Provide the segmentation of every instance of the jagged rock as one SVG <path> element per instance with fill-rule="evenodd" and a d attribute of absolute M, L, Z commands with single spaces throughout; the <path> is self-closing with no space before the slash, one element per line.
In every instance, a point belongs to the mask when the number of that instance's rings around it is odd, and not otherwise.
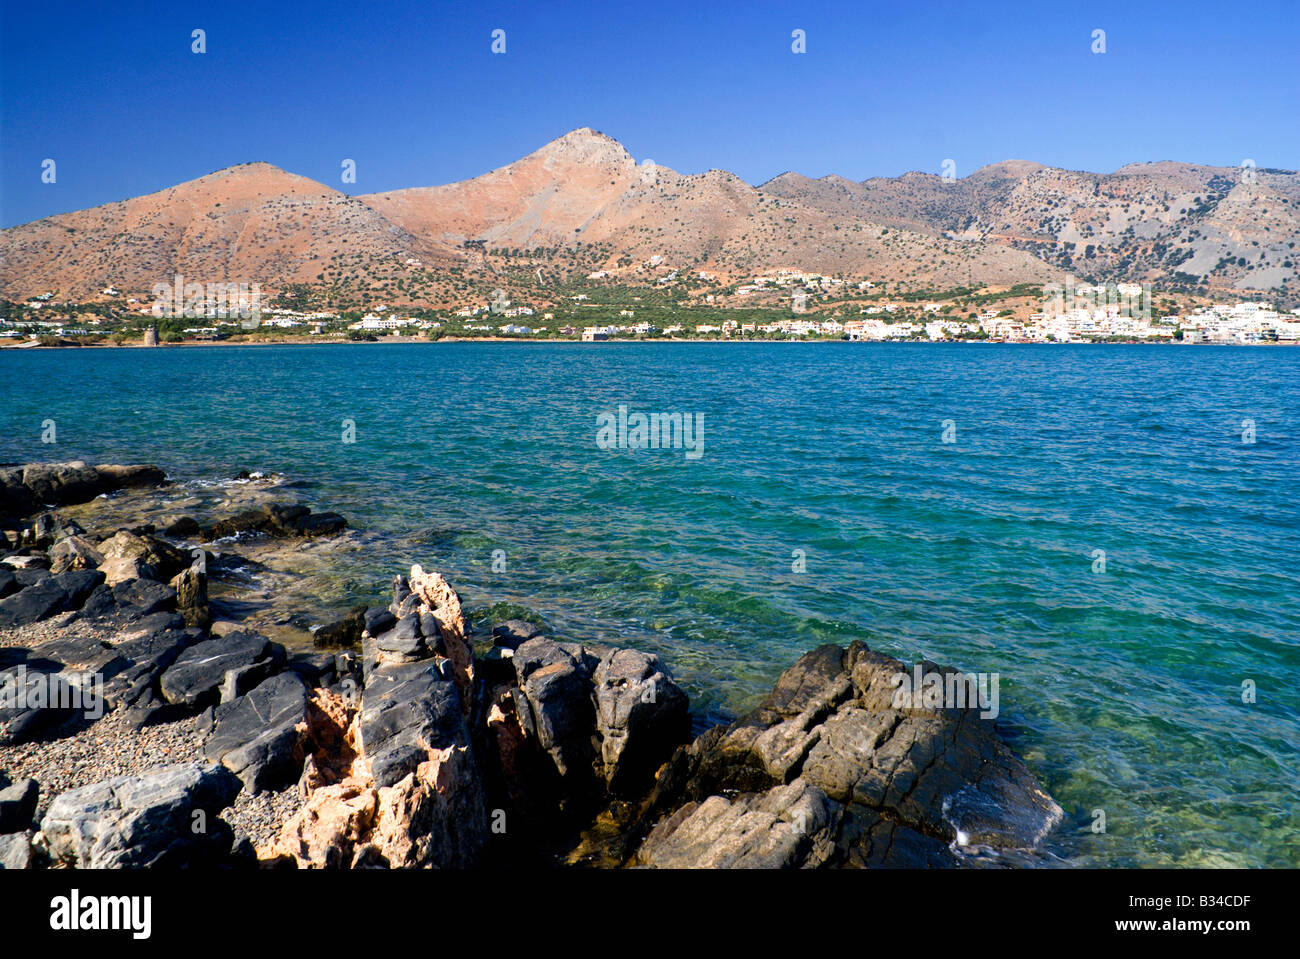
<path fill-rule="evenodd" d="M 387 631 L 396 625 L 396 618 L 392 612 L 386 608 L 377 607 L 365 610 L 363 621 L 363 631 L 375 636 Z"/>
<path fill-rule="evenodd" d="M 828 862 L 837 865 L 878 866 L 956 865 L 961 847 L 1013 850 L 1033 849 L 1061 819 L 1062 809 L 1038 786 L 1031 773 L 997 736 L 992 718 L 983 718 L 978 704 L 929 709 L 896 698 L 901 678 L 913 672 L 902 663 L 855 642 L 847 650 L 828 645 L 806 654 L 783 674 L 772 693 L 752 713 L 732 725 L 709 730 L 661 769 L 649 806 L 650 818 L 667 816 L 694 823 L 691 841 L 697 844 L 711 826 L 731 822 L 714 798 L 766 794 L 783 785 L 813 788 L 841 809 Z M 920 674 L 941 681 L 961 674 L 924 663 Z M 681 814 L 688 803 L 700 807 Z M 707 816 L 699 811 L 712 802 Z"/>
<path fill-rule="evenodd" d="M 393 600 L 389 610 L 395 614 L 406 598 L 411 594 L 411 590 L 409 582 L 405 576 L 399 574 L 394 577 L 392 585 Z"/>
<path fill-rule="evenodd" d="M 22 587 L 12 571 L 0 567 L 0 599 L 5 598 L 19 591 Z"/>
<path fill-rule="evenodd" d="M 41 657 L 18 663 L 16 668 L 0 669 L 0 714 L 0 746 L 24 744 L 60 730 L 75 721 L 99 719 L 103 714 L 103 701 L 85 675 L 61 674 L 63 663 Z"/>
<path fill-rule="evenodd" d="M 231 702 L 217 706 L 214 713 L 215 727 L 204 746 L 204 757 L 221 763 L 237 775 L 252 795 L 267 789 L 280 790 L 299 780 L 303 758 L 301 744 L 305 731 L 308 691 L 301 678 L 293 672 L 283 672 L 265 680 L 252 690 Z"/>
<path fill-rule="evenodd" d="M 175 610 L 177 603 L 177 591 L 156 581 L 147 579 L 135 579 L 117 584 L 113 589 L 114 599 L 119 607 L 131 607 L 138 612 L 138 616 L 147 616 L 158 612 Z"/>
<path fill-rule="evenodd" d="M 60 521 L 58 515 L 52 512 L 44 512 L 35 518 L 28 529 L 22 535 L 22 545 L 44 550 L 49 548 L 54 542 L 60 528 Z"/>
<path fill-rule="evenodd" d="M 205 607 L 208 601 L 206 573 L 196 566 L 191 565 L 173 577 L 169 584 L 176 594 L 176 604 L 179 609 L 187 609 Z"/>
<path fill-rule="evenodd" d="M 327 686 L 333 683 L 337 672 L 336 657 L 326 652 L 301 652 L 291 655 L 285 664 L 285 668 L 298 674 L 308 686 Z"/>
<path fill-rule="evenodd" d="M 302 784 L 308 794 L 302 809 L 283 827 L 278 838 L 257 852 L 260 860 L 270 863 L 287 861 L 304 868 L 469 868 L 478 862 L 486 843 L 487 821 L 478 772 L 467 746 L 451 746 L 429 750 L 415 769 L 390 786 L 378 786 L 363 773 L 346 776 L 342 781 L 323 784 L 323 775 L 312 767 L 310 780 Z"/>
<path fill-rule="evenodd" d="M 760 793 L 741 794 L 732 800 L 715 794 L 701 803 L 689 802 L 659 823 L 648 836 L 637 854 L 637 864 L 657 868 L 751 868 L 764 869 L 816 867 L 827 863 L 835 851 L 835 830 L 841 807 L 815 787 L 801 780 Z"/>
<path fill-rule="evenodd" d="M 163 767 L 140 776 L 124 776 L 74 789 L 54 798 L 40 826 L 51 860 L 63 866 L 86 868 L 102 868 L 192 866 L 221 861 L 229 851 L 233 834 L 217 814 L 234 800 L 240 789 L 239 779 L 221 765 L 191 763 Z"/>
<path fill-rule="evenodd" d="M 398 620 L 393 628 L 375 637 L 375 645 L 386 662 L 410 662 L 425 658 L 430 654 L 422 631 L 418 614 L 413 613 Z"/>
<path fill-rule="evenodd" d="M 561 777 L 577 776 L 574 786 L 594 772 L 616 794 L 645 789 L 658 767 L 689 737 L 689 700 L 669 676 L 656 656 L 629 649 L 602 649 L 599 656 L 582 646 L 540 638 L 526 641 L 513 652 L 513 664 L 520 690 L 516 700 L 517 720 L 523 732 L 551 757 Z"/>
<path fill-rule="evenodd" d="M 367 678 L 359 721 L 360 741 L 375 784 L 388 787 L 415 770 L 419 763 L 427 759 L 430 750 L 469 746 L 469 736 L 456 686 L 442 677 L 434 662 L 427 661 L 404 665 L 384 665 Z"/>
<path fill-rule="evenodd" d="M 35 779 L 23 779 L 0 790 L 0 834 L 17 832 L 28 829 L 36 810 L 39 793 L 39 785 Z"/>
<path fill-rule="evenodd" d="M 630 649 L 615 649 L 605 655 L 595 669 L 593 679 L 596 708 L 596 729 L 601 741 L 601 757 L 606 781 L 611 791 L 617 793 L 645 790 L 658 768 L 689 736 L 690 726 L 688 698 L 666 672 L 657 656 Z"/>
<path fill-rule="evenodd" d="M 105 682 L 103 694 L 109 707 L 131 706 L 142 700 L 149 701 L 158 687 L 159 678 L 167 668 L 171 666 L 185 649 L 198 642 L 203 634 L 196 629 L 179 629 L 170 624 L 167 628 L 158 629 L 121 641 L 113 647 L 115 653 L 130 663 Z"/>
<path fill-rule="evenodd" d="M 527 641 L 515 651 L 513 662 L 522 694 L 516 701 L 519 722 L 527 737 L 535 741 L 551 758 L 561 778 L 574 774 L 582 780 L 592 775 L 594 758 L 591 739 L 596 723 L 595 709 L 592 701 L 591 664 L 580 646 L 542 638 Z"/>
<path fill-rule="evenodd" d="M 421 603 L 420 614 L 430 613 L 438 626 L 437 649 L 450 660 L 464 709 L 467 713 L 473 708 L 475 683 L 473 650 L 468 640 L 468 630 L 459 595 L 439 573 L 432 571 L 425 572 L 418 564 L 411 567 L 409 582 L 411 592 L 419 598 Z M 426 632 L 427 640 L 434 639 Z"/>
<path fill-rule="evenodd" d="M 176 593 L 176 606 L 188 625 L 204 627 L 210 624 L 211 616 L 208 604 L 207 573 L 196 565 L 191 565 L 172 578 L 169 585 Z"/>
<path fill-rule="evenodd" d="M 219 701 L 229 701 L 257 685 L 262 679 L 276 671 L 285 658 L 283 649 L 259 634 L 248 632 L 234 632 L 222 638 L 201 642 L 185 650 L 161 675 L 160 686 L 163 697 L 170 703 L 194 707 Z"/>

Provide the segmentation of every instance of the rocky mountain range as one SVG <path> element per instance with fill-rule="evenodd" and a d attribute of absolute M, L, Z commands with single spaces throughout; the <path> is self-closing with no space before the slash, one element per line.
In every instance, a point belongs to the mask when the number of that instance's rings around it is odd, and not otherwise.
<path fill-rule="evenodd" d="M 502 257 L 522 257 L 541 283 L 559 283 L 601 269 L 629 283 L 652 283 L 671 270 L 710 271 L 724 282 L 786 267 L 929 288 L 1044 282 L 1065 277 L 1124 279 L 1216 291 L 1270 291 L 1285 298 L 1298 292 L 1295 242 L 1300 236 L 1300 179 L 1295 172 L 1152 163 L 1103 174 L 1072 172 L 1021 161 L 994 164 L 959 180 L 919 173 L 855 182 L 831 175 L 817 180 L 789 172 L 755 188 L 721 169 L 688 175 L 633 158 L 616 140 L 582 127 L 509 165 L 461 183 L 352 196 L 262 162 L 236 166 L 148 195 L 19 225 L 1 232 L 0 296 L 16 300 L 51 292 L 60 300 L 94 299 L 105 286 L 140 295 L 180 273 L 189 281 L 258 283 L 268 292 L 297 284 L 394 302 L 453 303 L 502 282 Z"/>

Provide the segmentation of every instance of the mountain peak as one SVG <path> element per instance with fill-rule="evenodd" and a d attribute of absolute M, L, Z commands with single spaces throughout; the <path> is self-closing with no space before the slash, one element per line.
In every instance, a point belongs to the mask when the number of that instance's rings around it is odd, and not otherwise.
<path fill-rule="evenodd" d="M 612 163 L 635 162 L 626 149 L 614 138 L 588 127 L 580 127 L 550 142 L 531 155 L 547 159 L 559 159 L 567 162 L 590 163 Z"/>

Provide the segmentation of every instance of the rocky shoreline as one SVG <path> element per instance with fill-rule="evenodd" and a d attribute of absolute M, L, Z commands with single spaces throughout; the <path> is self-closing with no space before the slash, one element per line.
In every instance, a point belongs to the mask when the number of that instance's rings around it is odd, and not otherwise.
<path fill-rule="evenodd" d="M 907 665 L 857 644 L 810 650 L 782 674 L 770 695 L 751 713 L 692 738 L 691 704 L 660 657 L 633 649 L 558 641 L 534 624 L 510 619 L 473 635 L 457 592 L 439 573 L 414 565 L 394 577 L 389 605 L 359 608 L 316 633 L 317 649 L 293 650 L 237 620 L 214 617 L 207 586 L 226 570 L 210 547 L 214 540 L 316 541 L 344 535 L 346 519 L 296 503 L 265 501 L 217 517 L 89 531 L 65 512 L 76 504 L 168 482 L 154 466 L 91 466 L 79 462 L 0 468 L 0 868 L 184 866 L 215 868 L 469 868 L 493 865 L 685 868 L 928 867 L 1030 864 L 1063 813 L 976 706 L 898 706 L 899 675 L 944 679 L 957 674 L 931 663 Z"/>

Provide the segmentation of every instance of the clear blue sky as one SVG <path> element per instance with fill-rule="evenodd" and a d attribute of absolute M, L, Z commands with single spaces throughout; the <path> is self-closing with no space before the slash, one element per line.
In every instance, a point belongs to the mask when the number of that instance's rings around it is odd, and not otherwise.
<path fill-rule="evenodd" d="M 707 0 L 618 3 L 318 3 L 282 6 L 271 2 L 47 4 L 4 0 L 0 33 L 0 226 L 162 189 L 239 162 L 264 160 L 348 192 L 363 193 L 460 180 L 512 161 L 572 128 L 589 125 L 619 139 L 638 160 L 648 158 L 686 173 L 724 167 L 755 185 L 790 168 L 815 177 L 833 172 L 855 179 L 919 169 L 935 172 L 952 157 L 959 177 L 998 159 L 1022 158 L 1075 169 L 1109 171 L 1129 162 L 1168 159 L 1233 166 L 1250 157 L 1261 167 L 1300 167 L 1300 1 L 1242 0 L 1235 2 L 947 2 L 717 3 Z M 207 53 L 190 53 L 192 29 L 207 30 Z M 506 29 L 506 55 L 490 53 L 492 29 Z M 357 161 L 357 184 L 339 182 L 344 158 Z M 806 30 L 807 54 L 791 53 L 791 31 Z M 41 184 L 41 162 L 57 161 L 57 183 Z M 1106 30 L 1106 53 L 1091 53 L 1093 29 Z"/>

